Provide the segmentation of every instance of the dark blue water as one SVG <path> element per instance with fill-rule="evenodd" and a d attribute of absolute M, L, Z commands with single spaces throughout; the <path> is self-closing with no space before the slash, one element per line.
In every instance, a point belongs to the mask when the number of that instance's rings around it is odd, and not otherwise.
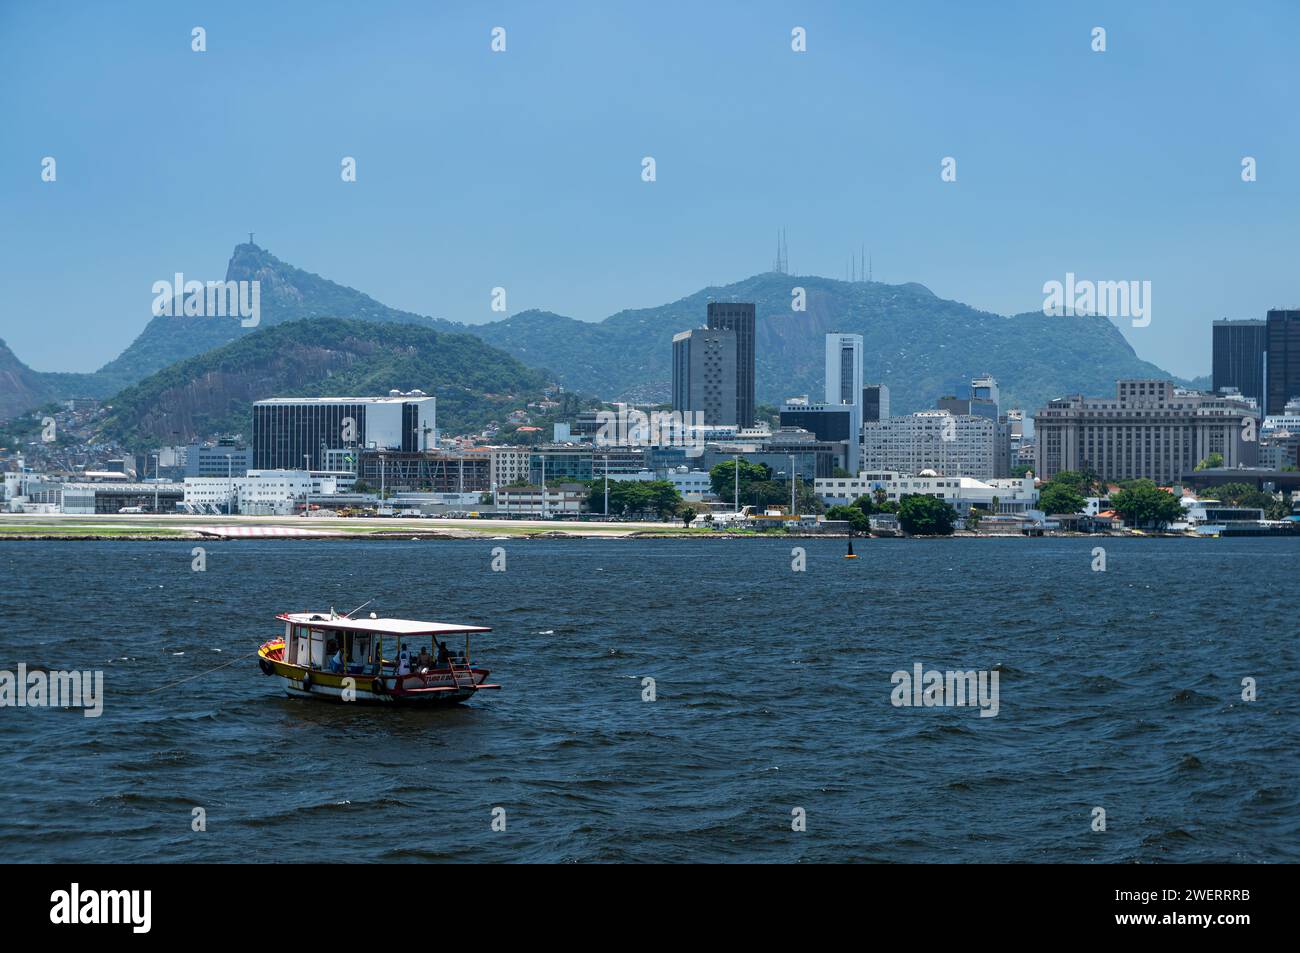
<path fill-rule="evenodd" d="M 99 720 L 68 710 L 0 708 L 0 861 L 472 860 L 499 861 L 1296 861 L 1300 856 L 1296 585 L 1300 546 L 1289 540 L 1106 540 L 1108 572 L 1092 572 L 1092 540 L 861 541 L 858 561 L 842 560 L 843 542 L 806 540 L 808 571 L 791 572 L 791 542 L 778 540 L 252 541 L 207 544 L 207 572 L 191 572 L 190 542 L 0 542 L 0 667 L 103 668 L 107 698 Z M 374 596 L 382 614 L 493 625 L 474 653 L 506 687 L 445 711 L 380 710 L 284 698 L 250 658 L 179 685 L 174 682 L 245 655 L 278 630 L 277 611 L 351 607 Z M 893 708 L 890 675 L 917 662 L 940 669 L 999 669 L 1000 714 L 981 719 L 976 708 Z M 507 572 L 490 571 L 491 547 L 507 548 Z M 1241 701 L 1241 679 L 1257 678 L 1259 700 Z M 657 701 L 642 702 L 642 676 L 656 678 Z M 192 808 L 206 810 L 207 831 L 191 831 Z M 1107 831 L 1090 830 L 1095 806 L 1106 809 Z M 807 831 L 791 831 L 793 809 L 806 810 Z M 491 830 L 495 807 L 505 808 L 506 830 Z"/>

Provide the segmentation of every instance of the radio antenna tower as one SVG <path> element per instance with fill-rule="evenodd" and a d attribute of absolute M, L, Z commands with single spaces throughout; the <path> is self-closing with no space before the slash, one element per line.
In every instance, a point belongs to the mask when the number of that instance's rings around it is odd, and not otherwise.
<path fill-rule="evenodd" d="M 785 240 L 785 228 L 780 228 L 777 233 L 776 252 L 776 257 L 773 269 L 777 274 L 788 274 L 788 251 Z"/>

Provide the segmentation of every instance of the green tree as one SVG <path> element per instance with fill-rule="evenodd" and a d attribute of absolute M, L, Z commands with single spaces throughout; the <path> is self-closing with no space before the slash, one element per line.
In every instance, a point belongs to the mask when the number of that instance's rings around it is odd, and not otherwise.
<path fill-rule="evenodd" d="M 1070 488 L 1083 497 L 1094 495 L 1101 482 L 1095 471 L 1086 467 L 1078 471 L 1063 470 L 1054 475 L 1049 482 Z"/>
<path fill-rule="evenodd" d="M 921 494 L 909 494 L 902 497 L 898 506 L 898 517 L 901 527 L 910 535 L 951 535 L 956 514 L 952 506 L 938 498 Z"/>
<path fill-rule="evenodd" d="M 1084 498 L 1072 485 L 1051 481 L 1040 489 L 1039 504 L 1038 508 L 1047 514 L 1072 514 L 1081 512 L 1085 508 L 1086 502 Z"/>
<path fill-rule="evenodd" d="M 1229 505 L 1238 505 L 1253 494 L 1258 492 L 1254 486 L 1240 482 L 1223 484 L 1206 490 L 1205 496 Z"/>
<path fill-rule="evenodd" d="M 845 521 L 849 523 L 851 532 L 856 533 L 868 532 L 870 525 L 869 518 L 860 508 L 850 505 L 837 505 L 828 509 L 825 515 L 828 520 Z"/>
<path fill-rule="evenodd" d="M 1183 511 L 1180 501 L 1173 494 L 1158 487 L 1150 479 L 1132 480 L 1111 497 L 1113 507 L 1127 525 L 1136 528 L 1153 527 L 1159 529 L 1181 518 Z"/>
<path fill-rule="evenodd" d="M 710 482 L 713 493 L 721 499 L 731 501 L 734 507 L 739 508 L 740 504 L 735 499 L 736 467 L 735 461 L 722 461 L 710 469 Z M 741 501 L 754 502 L 748 498 L 747 488 L 754 483 L 771 481 L 771 469 L 763 464 L 757 464 L 741 458 L 739 462 L 740 466 L 739 479 Z"/>
<path fill-rule="evenodd" d="M 869 517 L 878 511 L 877 507 L 870 495 L 865 494 L 858 497 L 853 501 L 852 505 L 861 511 L 865 516 Z"/>
<path fill-rule="evenodd" d="M 1219 468 L 1223 466 L 1224 462 L 1224 458 L 1222 454 L 1217 452 L 1213 452 L 1196 464 L 1195 469 L 1197 471 L 1213 468 Z"/>

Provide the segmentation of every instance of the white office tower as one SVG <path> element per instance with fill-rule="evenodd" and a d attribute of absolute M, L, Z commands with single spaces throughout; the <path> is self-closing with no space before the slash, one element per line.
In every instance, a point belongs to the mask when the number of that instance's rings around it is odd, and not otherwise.
<path fill-rule="evenodd" d="M 861 335 L 833 332 L 826 335 L 826 380 L 825 403 L 833 405 L 846 405 L 851 408 L 848 446 L 846 456 L 849 472 L 857 474 L 860 458 L 860 437 L 863 419 L 863 339 Z"/>

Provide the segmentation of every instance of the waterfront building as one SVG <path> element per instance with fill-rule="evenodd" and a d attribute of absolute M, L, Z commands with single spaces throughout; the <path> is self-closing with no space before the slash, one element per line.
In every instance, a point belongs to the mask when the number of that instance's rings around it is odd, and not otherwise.
<path fill-rule="evenodd" d="M 575 515 L 583 511 L 588 498 L 588 487 L 583 483 L 560 483 L 554 485 L 548 484 L 544 492 L 541 486 L 506 487 L 496 490 L 495 512 L 503 515 L 522 516 L 542 516 Z"/>
<path fill-rule="evenodd" d="M 875 498 L 877 490 L 883 491 L 885 500 L 897 502 L 905 495 L 924 495 L 936 497 L 950 503 L 963 516 L 973 507 L 1000 514 L 1022 515 L 1036 509 L 1039 496 L 1033 477 L 980 480 L 967 477 L 942 475 L 929 470 L 916 475 L 887 471 L 862 471 L 856 477 L 821 479 L 815 480 L 815 492 L 826 506 L 847 505 L 864 495 Z"/>
<path fill-rule="evenodd" d="M 1034 415 L 1037 447 L 1035 469 L 1040 479 L 1049 480 L 1061 470 L 1091 470 L 1110 481 L 1147 478 L 1165 486 L 1176 482 L 1212 453 L 1221 453 L 1228 468 L 1256 463 L 1258 440 L 1245 439 L 1247 418 L 1257 418 L 1257 413 L 1240 400 L 1176 388 L 1170 380 L 1118 380 L 1116 398 L 1063 397 L 1051 401 Z"/>
<path fill-rule="evenodd" d="M 437 446 L 436 399 L 417 390 L 404 394 L 394 391 L 387 397 L 274 398 L 255 402 L 253 406 L 253 466 L 257 469 L 290 469 L 308 467 L 314 462 L 319 469 L 331 451 L 371 449 L 416 452 Z"/>
<path fill-rule="evenodd" d="M 238 513 L 248 515 L 292 515 L 298 503 L 304 502 L 311 493 L 332 493 L 337 491 L 337 482 L 317 476 L 305 470 L 266 470 L 252 469 L 240 477 L 186 477 L 182 488 L 182 508 L 192 513 Z"/>
<path fill-rule="evenodd" d="M 47 482 L 29 487 L 28 502 L 35 504 L 51 504 L 64 514 L 83 515 L 114 514 L 126 509 L 162 513 L 174 512 L 183 495 L 183 489 L 179 484 L 162 482 L 128 482 L 98 481 L 94 482 Z"/>

